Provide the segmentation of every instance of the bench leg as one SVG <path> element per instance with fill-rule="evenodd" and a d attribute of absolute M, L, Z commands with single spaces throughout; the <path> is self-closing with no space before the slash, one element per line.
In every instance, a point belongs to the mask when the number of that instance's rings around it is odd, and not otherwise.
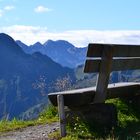
<path fill-rule="evenodd" d="M 61 137 L 65 137 L 66 135 L 66 120 L 64 108 L 64 100 L 63 95 L 59 94 L 61 95 L 57 95 L 58 111 L 59 115 L 60 127 L 60 133 Z"/>

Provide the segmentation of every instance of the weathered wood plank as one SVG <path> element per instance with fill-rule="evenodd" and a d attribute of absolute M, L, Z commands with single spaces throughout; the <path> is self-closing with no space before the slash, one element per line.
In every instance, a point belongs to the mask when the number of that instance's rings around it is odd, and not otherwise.
<path fill-rule="evenodd" d="M 132 59 L 117 59 L 113 60 L 112 66 L 111 67 L 111 71 L 127 70 L 133 70 L 140 69 L 140 58 L 136 58 Z"/>
<path fill-rule="evenodd" d="M 85 63 L 84 69 L 84 73 L 88 73 L 99 72 L 99 68 L 101 61 L 102 60 L 97 59 L 99 60 L 91 60 L 87 59 Z"/>
<path fill-rule="evenodd" d="M 96 91 L 96 93 L 94 99 L 94 103 L 101 103 L 105 102 L 107 90 L 107 87 L 109 82 L 110 70 L 111 72 L 112 59 L 113 51 L 111 47 L 104 47 L 101 58 L 101 61 L 99 67 L 99 72 L 97 81 L 96 86 L 97 86 Z"/>
<path fill-rule="evenodd" d="M 114 44 L 98 44 L 94 43 L 96 44 L 89 44 L 87 53 L 87 57 L 101 57 L 104 47 L 111 47 L 113 50 L 113 57 L 140 57 L 140 45 L 130 45 Z"/>
<path fill-rule="evenodd" d="M 93 88 L 87 88 L 79 90 L 80 89 L 74 90 L 73 90 L 61 92 L 52 93 L 48 94 L 49 99 L 52 103 L 53 105 L 57 106 L 57 97 L 55 97 L 59 94 L 65 95 L 64 96 L 65 106 L 71 106 L 69 105 L 74 106 L 79 106 L 84 105 L 88 103 L 91 103 L 92 102 L 95 95 L 95 92 L 92 91 L 95 91 L 95 87 Z"/>
<path fill-rule="evenodd" d="M 130 59 L 113 59 L 112 62 L 111 71 L 115 71 L 126 70 L 133 70 L 140 69 L 140 58 L 132 58 Z M 99 72 L 99 68 L 100 66 L 101 60 L 97 59 L 99 60 L 86 60 L 84 71 L 86 73 L 88 73 Z"/>
<path fill-rule="evenodd" d="M 108 85 L 107 94 L 107 99 L 111 99 L 121 97 L 121 98 L 124 97 L 133 97 L 137 95 L 140 95 L 140 83 L 135 83 L 135 82 L 133 83 L 129 82 L 127 83 L 118 83 L 110 84 Z"/>
<path fill-rule="evenodd" d="M 52 93 L 48 94 L 48 96 L 50 100 L 53 105 L 57 106 L 57 95 L 62 94 L 64 98 L 64 105 L 67 106 L 73 106 L 73 107 L 85 105 L 89 104 L 93 102 L 94 96 L 96 93 L 96 87 L 88 87 L 90 88 L 79 89 L 67 91 L 61 92 Z M 140 83 L 129 82 L 127 83 L 121 83 L 109 84 L 107 90 L 107 99 L 122 97 L 132 96 L 139 95 L 140 95 Z M 82 99 L 83 101 L 83 102 L 81 101 Z M 88 99 L 90 100 L 85 100 Z"/>
<path fill-rule="evenodd" d="M 60 128 L 60 133 L 61 137 L 65 137 L 66 135 L 66 120 L 64 108 L 64 99 L 62 94 L 58 94 L 60 95 L 57 95 L 58 109 L 59 116 Z"/>

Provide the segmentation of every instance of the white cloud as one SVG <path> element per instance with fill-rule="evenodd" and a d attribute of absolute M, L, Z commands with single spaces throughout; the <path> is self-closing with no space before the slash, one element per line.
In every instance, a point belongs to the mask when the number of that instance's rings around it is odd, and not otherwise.
<path fill-rule="evenodd" d="M 140 44 L 140 30 L 128 30 L 112 31 L 108 31 L 90 30 L 78 30 L 59 32 L 49 32 L 46 27 L 32 26 L 17 25 L 13 25 L 13 26 L 6 27 L 2 27 L 0 28 L 0 32 L 3 32 L 8 34 L 14 38 L 16 40 L 20 40 L 26 44 L 29 45 L 33 44 L 38 41 L 39 41 L 42 43 L 46 42 L 48 39 L 57 40 L 66 40 L 70 42 L 76 46 L 77 47 L 84 47 L 88 45 L 90 43 L 112 43 L 131 44 Z"/>
<path fill-rule="evenodd" d="M 15 7 L 11 5 L 8 5 L 4 7 L 5 8 L 0 9 L 0 17 L 2 17 L 6 11 L 10 11 L 14 9 Z"/>
<path fill-rule="evenodd" d="M 14 9 L 15 7 L 11 5 L 8 5 L 4 7 L 4 10 L 9 11 Z"/>
<path fill-rule="evenodd" d="M 52 11 L 53 10 L 43 6 L 39 6 L 34 9 L 36 11 L 34 12 L 40 13 Z"/>

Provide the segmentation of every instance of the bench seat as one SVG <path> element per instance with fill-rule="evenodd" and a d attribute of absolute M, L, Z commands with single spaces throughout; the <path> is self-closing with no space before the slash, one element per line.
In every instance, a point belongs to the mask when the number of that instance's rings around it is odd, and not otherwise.
<path fill-rule="evenodd" d="M 85 61 L 84 73 L 98 73 L 98 77 L 96 83 L 96 87 L 87 88 L 74 90 L 70 91 L 66 91 L 48 94 L 48 96 L 53 105 L 57 105 L 58 103 L 58 109 L 60 120 L 60 126 L 61 136 L 65 136 L 66 134 L 65 128 L 66 124 L 65 119 L 66 121 L 65 110 L 64 106 L 68 106 L 73 112 L 76 109 L 80 111 L 81 113 L 83 108 L 85 109 L 86 107 L 86 112 L 83 114 L 87 114 L 91 120 L 95 120 L 96 122 L 96 118 L 102 118 L 99 120 L 103 121 L 104 119 L 107 124 L 111 124 L 111 126 L 115 126 L 116 123 L 117 125 L 117 110 L 116 110 L 114 105 L 112 104 L 105 104 L 106 99 L 117 98 L 123 98 L 128 99 L 135 100 L 139 99 L 140 91 L 140 83 L 135 83 L 133 82 L 109 84 L 110 77 L 110 73 L 114 71 L 133 70 L 140 69 L 140 45 L 116 44 L 106 44 L 90 43 L 88 46 L 86 62 Z M 114 123 L 109 123 L 111 122 L 116 122 Z M 95 107 L 95 109 L 92 108 Z"/>
<path fill-rule="evenodd" d="M 64 105 L 72 107 L 77 106 L 87 105 L 93 102 L 96 91 L 96 87 L 90 87 L 86 88 L 80 89 L 65 91 L 52 93 L 48 94 L 49 99 L 53 105 L 57 106 L 57 95 L 62 94 L 64 98 Z M 132 95 L 133 96 L 140 94 L 140 83 L 132 82 L 125 82 L 121 83 L 109 84 L 107 90 L 107 99 L 122 97 L 128 97 Z"/>

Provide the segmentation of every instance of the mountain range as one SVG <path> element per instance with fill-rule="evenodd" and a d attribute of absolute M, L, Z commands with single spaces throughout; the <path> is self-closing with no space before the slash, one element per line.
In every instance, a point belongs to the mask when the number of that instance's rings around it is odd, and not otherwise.
<path fill-rule="evenodd" d="M 42 44 L 38 42 L 33 45 L 28 46 L 20 41 L 16 41 L 6 34 L 0 32 L 0 119 L 4 118 L 5 119 L 11 119 L 15 117 L 23 119 L 28 119 L 35 118 L 43 108 L 48 102 L 47 93 L 56 91 L 56 85 L 58 89 L 63 88 L 64 84 L 69 84 L 66 80 L 70 80 L 72 84 L 71 86 L 75 88 L 80 88 L 92 86 L 95 86 L 97 78 L 97 73 L 91 74 L 84 74 L 83 70 L 87 47 L 83 48 L 77 48 L 69 42 L 62 40 L 55 41 L 49 40 L 46 43 Z M 134 81 L 139 82 L 140 80 L 139 70 L 135 71 L 123 71 L 115 72 L 111 73 L 110 79 L 110 83 L 129 81 Z M 61 81 L 67 82 L 65 83 Z"/>
<path fill-rule="evenodd" d="M 39 52 L 50 57 L 51 59 L 60 64 L 63 66 L 71 68 L 75 68 L 79 65 L 84 64 L 84 63 L 86 56 L 87 47 L 82 48 L 78 48 L 73 45 L 70 43 L 64 40 L 59 40 L 55 41 L 49 40 L 48 41 L 43 44 L 42 44 L 39 42 L 36 43 L 32 45 L 28 46 L 22 42 L 20 41 L 16 41 L 16 42 L 26 53 L 31 54 L 35 52 Z"/>
<path fill-rule="evenodd" d="M 89 85 L 89 82 L 91 78 L 94 84 L 95 79 L 95 77 L 93 81 L 92 77 L 94 76 L 88 76 L 88 82 L 85 82 L 87 78 L 84 78 L 83 67 L 85 61 L 86 55 L 87 47 L 83 48 L 78 48 L 73 45 L 70 43 L 64 40 L 59 40 L 55 41 L 49 40 L 48 41 L 43 44 L 42 44 L 39 42 L 38 42 L 33 45 L 28 46 L 21 42 L 22 41 L 17 41 L 18 45 L 27 53 L 31 54 L 35 52 L 39 52 L 50 57 L 51 59 L 60 64 L 63 66 L 68 66 L 66 67 L 74 68 L 76 72 L 75 71 L 76 76 L 79 80 L 79 76 L 77 76 L 78 73 L 79 75 L 79 70 L 82 66 L 81 74 L 80 75 L 82 79 L 84 84 L 79 85 L 79 87 L 84 87 L 85 85 Z M 110 81 L 111 83 L 127 81 L 139 81 L 139 74 L 138 76 L 139 71 L 122 71 L 118 72 L 114 72 L 111 74 Z M 87 75 L 85 76 L 86 77 L 87 77 Z"/>
<path fill-rule="evenodd" d="M 59 64 L 55 62 L 49 57 L 38 52 L 37 52 L 30 54 L 26 54 L 18 44 L 9 36 L 1 32 L 0 37 L 0 118 L 11 119 L 14 117 L 19 117 L 22 113 L 27 111 L 28 109 L 41 103 L 47 104 L 48 100 L 47 99 L 47 93 L 50 92 L 54 91 L 52 85 L 58 78 L 62 77 L 70 76 L 72 81 L 74 82 L 75 80 L 74 72 L 72 69 L 64 67 Z"/>

